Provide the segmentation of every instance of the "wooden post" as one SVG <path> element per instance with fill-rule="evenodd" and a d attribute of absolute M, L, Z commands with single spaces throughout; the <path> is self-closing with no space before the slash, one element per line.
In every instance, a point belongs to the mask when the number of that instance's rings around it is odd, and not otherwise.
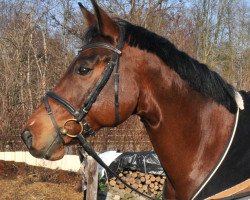
<path fill-rule="evenodd" d="M 87 185 L 87 189 L 86 200 L 97 200 L 98 184 L 98 172 L 97 163 L 91 156 L 87 156 L 87 164 L 86 171 Z"/>

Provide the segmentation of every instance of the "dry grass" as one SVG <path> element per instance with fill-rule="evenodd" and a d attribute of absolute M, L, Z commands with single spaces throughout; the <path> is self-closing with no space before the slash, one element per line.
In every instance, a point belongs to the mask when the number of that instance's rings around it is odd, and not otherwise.
<path fill-rule="evenodd" d="M 62 200 L 75 200 L 83 198 L 82 193 L 76 191 L 77 182 L 79 182 L 80 178 L 76 173 L 69 172 L 60 170 L 53 170 L 30 166 L 20 163 L 8 162 L 0 161 L 0 199 L 11 200 Z"/>
<path fill-rule="evenodd" d="M 74 191 L 74 188 L 68 184 L 64 183 L 58 184 L 54 183 L 40 182 L 32 182 L 27 184 L 23 178 L 24 177 L 19 177 L 18 179 L 14 180 L 0 180 L 1 192 L 0 197 L 1 195 L 1 199 L 10 200 L 72 200 L 70 199 L 75 200 L 79 199 L 79 200 L 83 197 L 81 193 Z"/>

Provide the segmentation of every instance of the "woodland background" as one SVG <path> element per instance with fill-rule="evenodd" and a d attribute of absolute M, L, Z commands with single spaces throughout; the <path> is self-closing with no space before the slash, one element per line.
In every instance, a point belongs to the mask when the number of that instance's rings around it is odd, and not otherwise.
<path fill-rule="evenodd" d="M 77 50 L 81 45 L 81 40 L 85 26 L 82 15 L 76 1 L 70 0 L 0 0 L 0 150 L 18 150 L 25 149 L 20 139 L 20 132 L 28 117 L 37 106 L 45 92 L 54 86 L 76 54 Z M 119 17 L 151 30 L 167 38 L 180 49 L 185 51 L 191 56 L 208 65 L 220 74 L 238 89 L 250 90 L 250 5 L 249 0 L 98 0 L 99 4 L 112 16 Z M 137 117 L 133 117 L 117 128 L 101 130 L 95 138 L 91 139 L 92 143 L 98 151 L 117 149 L 124 151 L 133 150 L 147 150 L 152 148 L 142 125 Z M 90 9 L 92 9 L 89 1 L 84 0 L 80 1 Z"/>

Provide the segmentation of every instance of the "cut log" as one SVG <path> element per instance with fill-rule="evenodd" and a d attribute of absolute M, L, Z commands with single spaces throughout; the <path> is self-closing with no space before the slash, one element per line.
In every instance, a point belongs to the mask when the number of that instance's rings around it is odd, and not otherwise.
<path fill-rule="evenodd" d="M 147 191 L 148 190 L 148 186 L 147 185 L 143 185 L 142 187 L 144 191 Z"/>
<path fill-rule="evenodd" d="M 163 186 L 165 182 L 166 178 L 162 176 L 157 175 L 147 174 L 141 172 L 135 171 L 126 170 L 118 174 L 126 183 L 130 185 L 135 189 L 139 190 L 139 191 L 152 196 L 153 197 L 154 197 L 160 192 L 163 190 Z M 130 193 L 132 192 L 130 188 L 128 188 L 122 183 L 114 177 L 113 176 L 108 183 L 110 186 L 122 190 L 126 193 Z"/>
<path fill-rule="evenodd" d="M 114 187 L 116 185 L 116 181 L 114 180 L 110 180 L 109 184 Z"/>
<path fill-rule="evenodd" d="M 138 176 L 139 174 L 139 177 L 145 177 L 145 173 L 139 172 Z"/>
<path fill-rule="evenodd" d="M 154 188 L 155 187 L 154 183 L 150 183 L 149 186 L 150 188 Z"/>
<path fill-rule="evenodd" d="M 165 179 L 163 177 L 160 181 L 161 184 L 163 185 L 165 183 Z"/>
<path fill-rule="evenodd" d="M 149 180 L 150 179 L 150 175 L 148 174 L 145 175 L 146 180 Z"/>
<path fill-rule="evenodd" d="M 154 190 L 158 190 L 159 189 L 158 185 L 155 185 L 154 188 Z"/>
<path fill-rule="evenodd" d="M 128 181 L 130 184 L 134 184 L 135 183 L 135 179 L 131 177 L 131 179 L 130 177 Z"/>
<path fill-rule="evenodd" d="M 119 189 L 124 189 L 125 187 L 126 186 L 122 183 L 119 184 Z"/>
<path fill-rule="evenodd" d="M 143 193 L 143 188 L 138 188 L 138 191 L 142 193 Z"/>
<path fill-rule="evenodd" d="M 151 175 L 150 180 L 152 182 L 154 182 L 156 180 L 155 176 Z"/>
<path fill-rule="evenodd" d="M 140 180 L 143 184 L 146 180 L 145 177 L 142 176 L 140 179 Z"/>
<path fill-rule="evenodd" d="M 156 179 L 157 182 L 160 182 L 161 178 L 160 176 L 157 176 Z"/>
<path fill-rule="evenodd" d="M 132 183 L 132 186 L 134 189 L 138 189 L 138 184 L 134 183 L 133 185 Z"/>
<path fill-rule="evenodd" d="M 131 193 L 133 191 L 131 189 L 126 187 L 125 190 L 126 193 Z"/>
<path fill-rule="evenodd" d="M 137 172 L 133 172 L 132 175 L 133 178 L 136 178 L 138 176 Z"/>

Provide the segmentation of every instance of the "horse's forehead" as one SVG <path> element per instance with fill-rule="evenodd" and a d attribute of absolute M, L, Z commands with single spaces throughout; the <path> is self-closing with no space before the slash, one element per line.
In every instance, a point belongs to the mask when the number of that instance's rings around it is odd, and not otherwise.
<path fill-rule="evenodd" d="M 83 46 L 84 45 L 85 45 L 96 42 L 106 42 L 104 41 L 108 42 L 110 41 L 107 41 L 107 37 L 104 36 L 99 33 L 98 29 L 94 26 L 94 27 L 89 28 L 85 33 L 82 39 Z"/>

